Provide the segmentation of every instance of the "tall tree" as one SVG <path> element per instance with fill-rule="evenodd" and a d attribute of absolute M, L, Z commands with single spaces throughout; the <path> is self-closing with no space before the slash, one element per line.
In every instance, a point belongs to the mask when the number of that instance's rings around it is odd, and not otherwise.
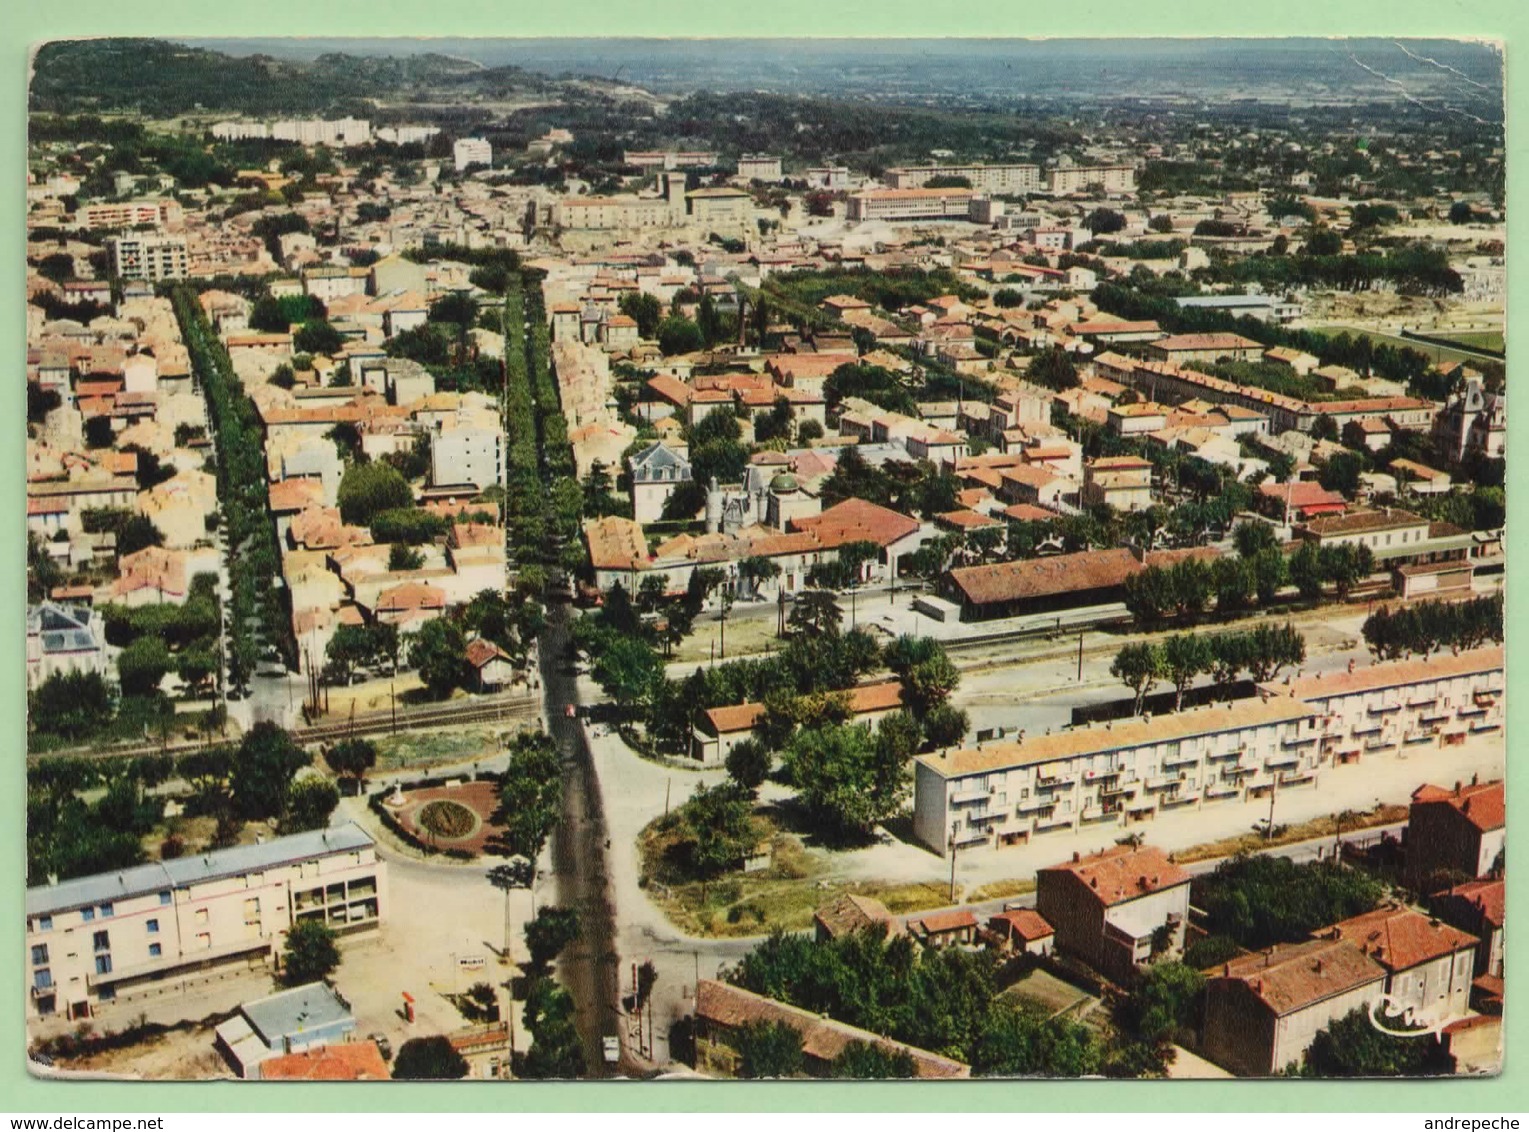
<path fill-rule="evenodd" d="M 319 919 L 299 919 L 288 932 L 282 957 L 283 979 L 288 986 L 298 986 L 324 980 L 339 966 L 340 956 L 334 931 Z"/>

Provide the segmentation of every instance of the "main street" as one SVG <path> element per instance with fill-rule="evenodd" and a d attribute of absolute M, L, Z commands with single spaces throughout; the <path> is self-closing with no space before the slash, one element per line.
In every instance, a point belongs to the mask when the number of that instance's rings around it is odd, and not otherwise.
<path fill-rule="evenodd" d="M 616 914 L 607 872 L 606 851 L 610 844 L 599 778 L 582 726 L 568 711 L 580 702 L 576 679 L 564 671 L 571 609 L 562 601 L 551 606 L 539 649 L 549 731 L 564 759 L 562 815 L 552 839 L 552 864 L 559 904 L 579 912 L 580 939 L 565 952 L 559 964 L 560 979 L 575 1001 L 577 1026 L 584 1044 L 589 1075 L 606 1076 L 609 1072 L 601 1053 L 602 1038 L 620 1035 L 619 990 L 619 957 L 616 945 Z"/>

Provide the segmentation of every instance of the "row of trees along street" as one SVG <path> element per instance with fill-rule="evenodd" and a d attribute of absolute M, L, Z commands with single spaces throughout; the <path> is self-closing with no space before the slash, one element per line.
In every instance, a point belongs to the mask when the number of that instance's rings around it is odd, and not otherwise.
<path fill-rule="evenodd" d="M 217 480 L 231 596 L 224 620 L 228 680 L 233 689 L 245 691 L 258 661 L 267 656 L 296 668 L 297 656 L 284 589 L 277 584 L 281 574 L 274 522 L 268 510 L 262 426 L 256 408 L 239 382 L 227 353 L 190 287 L 176 286 L 170 294 L 198 383 L 205 397 L 216 441 Z"/>

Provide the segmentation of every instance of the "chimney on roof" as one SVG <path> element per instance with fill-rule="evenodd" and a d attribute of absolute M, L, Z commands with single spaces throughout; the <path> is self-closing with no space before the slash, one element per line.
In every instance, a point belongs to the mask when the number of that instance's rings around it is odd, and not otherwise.
<path fill-rule="evenodd" d="M 1080 861 L 1080 853 L 1076 850 L 1074 850 L 1072 856 L 1072 860 L 1075 864 Z"/>
<path fill-rule="evenodd" d="M 1314 968 L 1315 973 L 1320 974 L 1323 972 L 1323 960 L 1319 958 L 1315 961 Z"/>
<path fill-rule="evenodd" d="M 1454 787 L 1454 792 L 1456 796 L 1460 796 L 1463 792 L 1463 785 L 1461 781 L 1457 780 Z"/>
<path fill-rule="evenodd" d="M 1471 780 L 1471 785 L 1475 786 L 1479 784 L 1479 772 L 1473 772 Z"/>

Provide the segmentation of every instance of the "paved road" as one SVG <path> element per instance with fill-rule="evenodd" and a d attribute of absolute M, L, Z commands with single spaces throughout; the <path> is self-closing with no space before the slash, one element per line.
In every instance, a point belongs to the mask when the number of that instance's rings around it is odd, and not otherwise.
<path fill-rule="evenodd" d="M 560 979 L 575 1001 L 577 1025 L 584 1045 L 589 1076 L 607 1076 L 609 1072 L 602 1059 L 601 1038 L 623 1033 L 619 1011 L 619 958 L 616 948 L 615 912 L 609 884 L 606 857 L 608 839 L 599 781 L 581 725 L 566 714 L 567 706 L 579 703 L 575 678 L 563 671 L 570 611 L 566 602 L 552 606 L 540 648 L 548 727 L 564 758 L 562 818 L 552 838 L 552 862 L 558 903 L 578 910 L 582 932 L 580 940 L 563 954 L 559 966 Z"/>

